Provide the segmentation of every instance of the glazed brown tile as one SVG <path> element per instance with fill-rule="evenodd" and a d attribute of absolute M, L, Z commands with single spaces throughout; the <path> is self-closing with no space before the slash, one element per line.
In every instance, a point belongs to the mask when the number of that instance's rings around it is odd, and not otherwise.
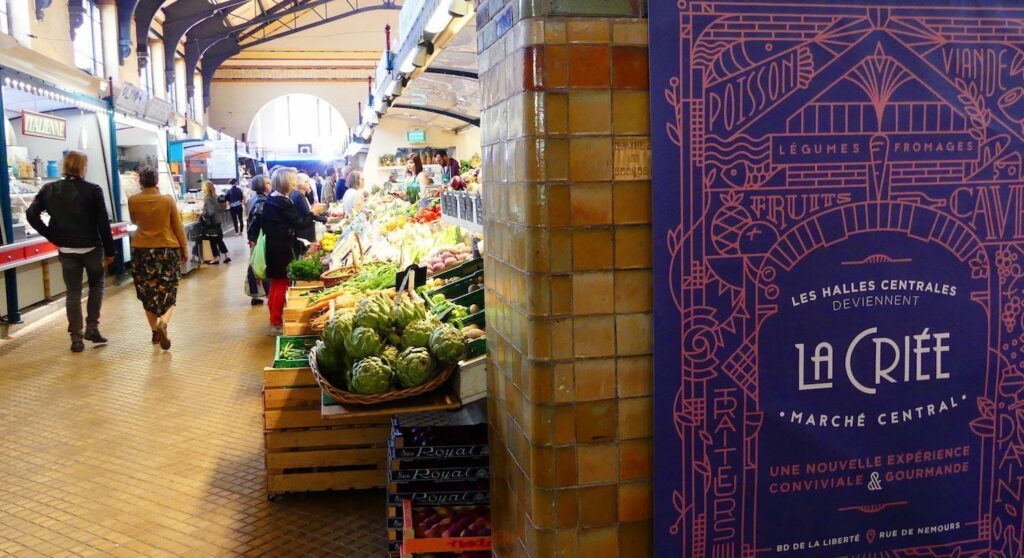
<path fill-rule="evenodd" d="M 621 356 L 650 354 L 652 350 L 652 316 L 648 314 L 620 314 L 615 316 L 616 338 L 616 353 Z"/>
<path fill-rule="evenodd" d="M 573 339 L 575 356 L 584 358 L 610 356 L 615 354 L 615 318 L 611 316 L 580 316 L 573 319 L 574 334 Z"/>
<path fill-rule="evenodd" d="M 572 292 L 572 276 L 565 275 L 551 276 L 551 310 L 553 315 L 559 315 L 571 313 L 573 309 Z"/>
<path fill-rule="evenodd" d="M 644 135 L 650 133 L 650 117 L 649 94 L 647 90 L 615 90 L 612 94 L 612 112 L 613 130 L 616 135 Z"/>
<path fill-rule="evenodd" d="M 521 50 L 521 55 L 523 72 L 522 77 L 522 85 L 525 90 L 539 90 L 545 87 L 544 77 L 545 71 L 545 47 L 542 45 L 534 45 L 526 47 Z"/>
<path fill-rule="evenodd" d="M 563 89 L 570 85 L 569 79 L 570 65 L 570 51 L 569 47 L 558 45 L 544 45 L 545 57 L 545 78 L 548 89 Z"/>
<path fill-rule="evenodd" d="M 558 445 L 571 444 L 576 441 L 576 428 L 575 407 L 570 404 L 564 404 L 560 405 L 556 405 L 554 411 L 554 443 Z"/>
<path fill-rule="evenodd" d="M 570 154 L 570 145 L 568 140 L 564 138 L 549 138 L 545 140 L 545 165 L 546 179 L 550 182 L 566 181 L 569 176 Z"/>
<path fill-rule="evenodd" d="M 651 397 L 646 397 L 633 398 L 618 400 L 618 406 L 619 436 L 621 440 L 644 438 L 652 436 Z"/>
<path fill-rule="evenodd" d="M 621 551 L 620 556 L 624 557 L 628 556 L 645 557 L 654 556 L 652 545 L 652 523 L 649 521 L 642 521 L 619 524 L 619 543 Z"/>
<path fill-rule="evenodd" d="M 613 189 L 614 207 L 613 214 L 615 224 L 646 224 L 651 222 L 651 182 L 616 182 Z"/>
<path fill-rule="evenodd" d="M 609 20 L 597 18 L 589 18 L 585 19 L 571 20 L 566 23 L 567 33 L 567 39 L 569 43 L 601 44 L 610 42 L 611 36 L 611 25 Z"/>
<path fill-rule="evenodd" d="M 629 522 L 650 519 L 652 515 L 652 490 L 650 481 L 639 481 L 618 485 L 618 520 L 622 522 Z"/>
<path fill-rule="evenodd" d="M 574 373 L 575 379 L 575 393 L 577 401 L 588 401 L 610 399 L 616 397 L 616 362 L 614 358 L 606 358 L 602 359 L 588 359 L 575 361 Z"/>
<path fill-rule="evenodd" d="M 651 266 L 652 248 L 651 230 L 650 226 L 639 225 L 637 226 L 619 227 L 615 229 L 615 269 L 636 268 L 646 268 Z"/>
<path fill-rule="evenodd" d="M 587 137 L 571 137 L 569 143 L 569 180 L 573 182 L 609 182 L 613 178 L 612 155 L 612 142 L 611 137 Z"/>
<path fill-rule="evenodd" d="M 612 84 L 615 89 L 647 89 L 649 85 L 648 64 L 648 53 L 646 47 L 616 46 L 612 48 L 612 69 L 613 77 Z"/>
<path fill-rule="evenodd" d="M 562 135 L 568 133 L 568 93 L 560 93 L 548 91 L 543 93 L 544 99 L 544 119 L 546 130 L 549 135 Z"/>
<path fill-rule="evenodd" d="M 612 243 L 613 239 L 612 231 L 608 229 L 585 229 L 572 231 L 572 252 L 573 268 L 578 271 L 612 269 L 613 262 L 612 255 L 614 251 Z"/>
<path fill-rule="evenodd" d="M 576 438 L 578 443 L 610 442 L 616 439 L 618 423 L 618 402 L 614 400 L 607 400 L 593 402 L 577 403 L 575 410 Z M 635 405 L 631 409 L 630 417 L 636 413 Z M 636 429 L 631 429 L 630 433 L 636 433 Z M 648 418 L 647 423 L 651 423 Z"/>
<path fill-rule="evenodd" d="M 569 87 L 573 89 L 580 88 L 608 88 L 611 83 L 611 54 L 609 46 L 590 46 L 579 45 L 568 48 L 569 70 Z"/>
<path fill-rule="evenodd" d="M 572 276 L 572 311 L 574 315 L 605 314 L 610 314 L 614 312 L 614 274 L 610 272 L 589 272 L 585 273 L 577 273 Z"/>
<path fill-rule="evenodd" d="M 545 22 L 545 45 L 552 45 L 563 44 L 566 42 L 567 24 L 561 21 L 549 21 L 551 20 Z"/>
<path fill-rule="evenodd" d="M 555 365 L 554 374 L 554 388 L 555 400 L 559 402 L 571 402 L 575 401 L 575 391 L 574 364 L 570 362 L 568 363 L 559 363 Z M 558 418 L 556 412 L 556 439 L 557 443 L 565 443 L 566 438 L 561 437 L 557 434 L 558 430 L 557 422 Z M 572 432 L 574 427 L 570 427 L 570 435 L 568 439 L 572 439 Z M 570 406 L 570 415 L 572 410 Z"/>
<path fill-rule="evenodd" d="M 564 273 L 573 271 L 573 256 L 574 236 L 572 232 L 567 230 L 552 230 L 550 233 L 550 271 L 553 273 Z"/>
<path fill-rule="evenodd" d="M 612 130 L 611 91 L 576 90 L 569 92 L 569 132 L 574 135 L 597 134 L 610 134 Z"/>
<path fill-rule="evenodd" d="M 574 488 L 558 490 L 555 496 L 555 503 L 556 525 L 560 528 L 575 528 L 579 521 L 577 496 L 579 492 Z"/>
<path fill-rule="evenodd" d="M 652 440 L 648 439 L 621 440 L 618 445 L 619 481 L 626 481 L 648 479 L 652 477 L 652 467 L 653 447 Z"/>
<path fill-rule="evenodd" d="M 626 553 L 619 554 L 618 528 L 614 526 L 582 529 L 579 532 L 579 555 L 591 558 L 611 558 L 631 556 L 639 557 L 648 555 Z"/>
<path fill-rule="evenodd" d="M 579 519 L 581 526 L 603 526 L 615 523 L 617 519 L 617 492 L 615 484 L 606 484 L 593 486 L 582 486 L 578 488 L 579 510 Z"/>
<path fill-rule="evenodd" d="M 556 474 L 555 481 L 557 487 L 570 487 L 577 484 L 577 450 L 572 446 L 562 446 L 554 449 Z"/>
<path fill-rule="evenodd" d="M 651 312 L 653 303 L 652 296 L 652 271 L 645 269 L 615 271 L 614 286 L 615 310 L 618 313 Z"/>
<path fill-rule="evenodd" d="M 571 199 L 571 210 L 572 227 L 611 225 L 613 220 L 613 196 L 612 184 L 608 183 L 573 184 L 570 191 Z"/>
<path fill-rule="evenodd" d="M 552 341 L 552 349 L 551 354 L 552 358 L 562 360 L 572 358 L 574 353 L 574 322 L 573 318 L 567 317 L 553 319 L 551 323 Z"/>
<path fill-rule="evenodd" d="M 648 44 L 648 25 L 645 19 L 638 21 L 616 21 L 613 25 L 613 43 L 616 45 L 633 45 L 640 46 Z"/>
<path fill-rule="evenodd" d="M 653 372 L 652 357 L 647 355 L 643 356 L 618 358 L 616 372 L 618 384 L 618 396 L 622 398 L 648 395 L 652 393 Z"/>
<path fill-rule="evenodd" d="M 607 443 L 601 444 L 587 444 L 576 446 L 576 457 L 578 465 L 578 479 L 580 485 L 611 483 L 616 482 L 618 476 L 617 465 L 618 461 L 617 457 L 618 449 L 617 444 Z"/>

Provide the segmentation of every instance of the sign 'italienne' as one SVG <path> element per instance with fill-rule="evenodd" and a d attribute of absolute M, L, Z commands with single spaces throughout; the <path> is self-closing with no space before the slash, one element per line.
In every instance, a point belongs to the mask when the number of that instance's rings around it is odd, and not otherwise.
<path fill-rule="evenodd" d="M 67 121 L 63 118 L 27 111 L 22 111 L 22 133 L 26 135 L 61 140 L 65 140 L 67 136 L 66 131 Z"/>
<path fill-rule="evenodd" d="M 650 3 L 651 52 L 665 53 L 651 69 L 655 279 L 655 557 L 726 558 L 871 556 L 1024 557 L 1024 178 L 1024 9 L 1017 0 L 781 0 L 683 0 Z"/>

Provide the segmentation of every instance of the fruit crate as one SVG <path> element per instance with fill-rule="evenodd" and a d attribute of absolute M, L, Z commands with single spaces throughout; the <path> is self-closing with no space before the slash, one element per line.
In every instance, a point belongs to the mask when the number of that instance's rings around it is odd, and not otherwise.
<path fill-rule="evenodd" d="M 320 410 L 321 392 L 309 368 L 265 368 L 264 373 L 263 404 L 266 480 L 268 498 L 283 493 L 387 487 L 388 443 L 390 431 L 388 418 L 322 419 Z"/>
<path fill-rule="evenodd" d="M 472 458 L 489 457 L 489 450 L 486 424 L 456 426 L 448 425 L 419 425 L 396 416 L 392 417 L 389 450 L 393 459 L 402 461 L 411 460 L 446 460 L 456 458 Z"/>
<path fill-rule="evenodd" d="M 319 337 L 314 335 L 292 336 L 281 335 L 276 338 L 275 354 L 273 368 L 299 368 L 308 366 L 308 353 Z M 304 356 L 300 358 L 293 358 L 291 359 L 282 357 L 282 353 L 291 348 L 300 348 L 303 352 Z"/>
<path fill-rule="evenodd" d="M 455 298 L 467 294 L 469 288 L 475 284 L 482 284 L 483 278 L 483 269 L 472 272 L 473 273 L 449 283 L 426 292 L 425 297 L 430 298 L 439 294 L 443 295 L 447 298 Z"/>
<path fill-rule="evenodd" d="M 418 553 L 483 553 L 486 557 L 491 549 L 490 518 L 489 508 L 480 506 L 420 508 L 414 511 L 412 501 L 406 500 L 402 502 L 403 529 L 402 534 L 402 558 L 409 558 Z"/>
<path fill-rule="evenodd" d="M 452 268 L 434 275 L 433 277 L 441 279 L 461 278 L 469 275 L 483 269 L 483 257 L 469 259 L 462 263 Z"/>

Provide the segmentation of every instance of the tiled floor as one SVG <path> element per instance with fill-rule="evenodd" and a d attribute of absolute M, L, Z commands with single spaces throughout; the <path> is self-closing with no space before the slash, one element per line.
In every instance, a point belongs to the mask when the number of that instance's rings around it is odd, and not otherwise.
<path fill-rule="evenodd" d="M 380 557 L 385 551 L 383 492 L 374 491 L 287 495 L 269 503 L 264 490 L 261 409 L 261 370 L 272 358 L 272 339 L 266 336 L 266 308 L 250 306 L 242 291 L 245 267 L 244 247 L 236 237 L 227 239 L 237 259 L 230 265 L 204 268 L 182 280 L 177 313 L 171 327 L 172 351 L 165 353 L 153 348 L 141 306 L 130 286 L 107 294 L 100 328 L 111 343 L 71 354 L 62 313 L 0 345 L 0 556 L 226 556 L 231 555 Z"/>

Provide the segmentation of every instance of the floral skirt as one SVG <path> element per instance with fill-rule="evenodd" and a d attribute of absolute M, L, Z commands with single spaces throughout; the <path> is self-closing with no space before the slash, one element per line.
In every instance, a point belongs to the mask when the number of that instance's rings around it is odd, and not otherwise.
<path fill-rule="evenodd" d="M 145 310 L 159 316 L 163 315 L 176 304 L 176 298 L 178 283 L 180 276 L 180 250 L 176 248 L 133 248 L 132 253 L 132 272 L 137 295 Z"/>

